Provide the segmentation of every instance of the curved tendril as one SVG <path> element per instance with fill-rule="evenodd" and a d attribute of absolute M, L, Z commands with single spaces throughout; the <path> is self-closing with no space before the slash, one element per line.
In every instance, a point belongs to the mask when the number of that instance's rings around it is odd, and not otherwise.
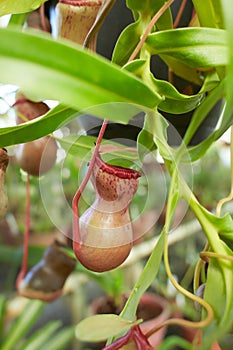
<path fill-rule="evenodd" d="M 203 259 L 199 258 L 199 259 L 196 266 L 194 274 L 194 278 L 193 287 L 195 292 L 198 288 L 199 287 L 201 278 L 200 277 L 202 268 L 204 264 L 204 263 Z M 207 242 L 204 248 L 203 252 L 208 250 L 209 248 L 209 243 Z"/>
<path fill-rule="evenodd" d="M 43 3 L 40 8 L 40 16 L 41 24 L 43 31 L 47 32 L 49 33 L 50 31 L 47 25 L 46 21 L 45 12 L 45 7 Z"/>
<path fill-rule="evenodd" d="M 179 10 L 176 17 L 174 21 L 173 28 L 176 28 L 179 24 L 181 17 L 183 13 L 184 9 L 186 5 L 187 0 L 182 0 L 182 2 L 180 6 Z"/>
<path fill-rule="evenodd" d="M 157 326 L 156 331 L 162 327 L 170 325 L 177 325 L 194 328 L 197 329 L 206 327 L 213 319 L 213 311 L 211 306 L 203 299 L 197 296 L 183 288 L 174 278 L 171 271 L 168 256 L 168 246 L 167 237 L 166 240 L 164 252 L 164 261 L 165 267 L 168 277 L 169 278 L 171 282 L 177 290 L 178 291 L 188 298 L 198 303 L 206 309 L 207 313 L 207 315 L 205 319 L 200 321 L 191 321 L 180 319 L 176 319 L 176 318 L 168 320 L 163 323 L 158 327 Z M 151 331 L 148 333 L 152 334 Z"/>
<path fill-rule="evenodd" d="M 206 261 L 206 258 L 211 258 L 222 259 L 226 260 L 233 261 L 233 256 L 223 255 L 225 254 L 220 254 L 213 252 L 208 251 L 204 251 L 200 253 L 200 257 L 205 261 Z"/>
<path fill-rule="evenodd" d="M 171 272 L 168 254 L 168 234 L 171 222 L 171 216 L 175 209 L 174 206 L 172 209 L 172 196 L 176 189 L 176 182 L 177 170 L 174 170 L 172 176 L 170 189 L 168 201 L 167 214 L 166 212 L 165 227 L 164 225 L 166 231 L 164 245 L 164 263 L 166 272 L 169 279 L 178 292 L 179 292 L 191 300 L 196 302 L 206 309 L 207 315 L 205 319 L 200 321 L 192 321 L 181 319 L 175 318 L 167 320 L 156 327 L 147 332 L 146 335 L 147 338 L 163 327 L 173 325 L 188 327 L 198 329 L 206 327 L 212 321 L 214 316 L 212 308 L 205 300 L 199 297 L 188 291 L 184 288 L 176 281 Z"/>
<path fill-rule="evenodd" d="M 92 157 L 89 163 L 89 166 L 86 175 L 83 180 L 76 193 L 74 196 L 72 203 L 73 219 L 73 230 L 74 234 L 73 235 L 74 240 L 79 241 L 79 219 L 78 202 L 88 182 L 92 172 L 97 154 L 98 154 L 101 142 L 103 138 L 104 133 L 107 126 L 108 120 L 105 119 L 101 127 L 96 143 Z"/>
<path fill-rule="evenodd" d="M 20 272 L 17 278 L 16 283 L 16 289 L 18 290 L 20 286 L 21 282 L 25 276 L 27 271 L 28 257 L 29 234 L 30 230 L 30 176 L 31 175 L 27 174 L 26 187 L 26 204 L 25 223 L 24 241 L 23 248 L 23 258 Z"/>

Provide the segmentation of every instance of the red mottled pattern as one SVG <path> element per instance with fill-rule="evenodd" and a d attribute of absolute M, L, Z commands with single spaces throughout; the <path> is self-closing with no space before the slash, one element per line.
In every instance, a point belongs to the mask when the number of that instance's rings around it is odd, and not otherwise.
<path fill-rule="evenodd" d="M 91 0 L 87 1 L 69 0 L 61 0 L 58 2 L 62 3 L 75 6 L 93 6 L 100 5 L 98 6 L 102 5 L 102 1 L 101 0 L 97 1 L 89 1 Z"/>
<path fill-rule="evenodd" d="M 98 193 L 101 198 L 107 201 L 114 201 L 118 199 L 123 201 L 130 202 L 133 196 L 136 191 L 138 186 L 138 182 L 137 180 L 141 175 L 138 171 L 117 166 L 113 166 L 106 163 L 98 155 L 96 159 L 95 165 L 92 177 L 92 181 Z"/>

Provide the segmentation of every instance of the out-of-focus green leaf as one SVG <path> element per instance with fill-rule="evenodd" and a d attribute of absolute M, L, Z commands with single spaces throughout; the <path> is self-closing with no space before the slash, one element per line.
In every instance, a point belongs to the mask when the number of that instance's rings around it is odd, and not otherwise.
<path fill-rule="evenodd" d="M 20 349 L 21 350 L 41 350 L 41 346 L 50 338 L 52 337 L 54 333 L 61 325 L 61 321 L 52 321 L 50 322 L 38 330 L 30 336 Z"/>
<path fill-rule="evenodd" d="M 96 342 L 105 340 L 109 337 L 111 337 L 126 331 L 132 327 L 139 323 L 139 321 L 133 322 L 127 320 L 117 315 L 113 314 L 103 314 L 91 316 L 85 319 L 78 324 L 75 331 L 76 336 L 79 340 L 92 342 Z"/>
<path fill-rule="evenodd" d="M 3 295 L 1 295 L 0 298 L 0 343 L 2 343 L 3 332 L 4 328 L 3 329 L 4 323 L 5 314 L 6 308 L 6 297 Z"/>
<path fill-rule="evenodd" d="M 229 61 L 227 40 L 225 31 L 220 29 L 206 28 L 177 28 L 179 29 L 156 32 L 147 37 L 146 42 L 151 53 L 160 55 L 170 56 L 187 65 L 194 68 L 200 68 L 226 65 Z"/>
<path fill-rule="evenodd" d="M 74 337 L 74 327 L 65 327 L 67 328 L 63 328 L 58 332 L 40 348 L 40 350 L 66 350 L 68 345 L 69 345 Z"/>
<path fill-rule="evenodd" d="M 15 14 L 11 15 L 8 25 L 17 25 L 22 26 L 25 22 L 26 19 L 28 15 L 28 13 L 22 13 L 18 14 Z"/>
<path fill-rule="evenodd" d="M 181 349 L 190 350 L 191 343 L 186 340 L 178 336 L 173 335 L 175 336 L 170 336 L 163 340 L 163 341 L 159 346 L 157 349 L 158 350 L 172 350 L 178 347 Z"/>
<path fill-rule="evenodd" d="M 48 0 L 9 0 L 1 0 L 0 3 L 0 16 L 2 16 L 8 14 L 15 14 L 33 11 L 34 10 L 40 7 L 43 3 L 47 1 Z"/>
<path fill-rule="evenodd" d="M 43 302 L 39 301 L 30 301 L 22 313 L 16 320 L 10 329 L 9 329 L 6 337 L 1 345 L 1 350 L 10 350 L 14 349 L 20 340 L 25 336 L 28 331 L 32 326 L 42 311 L 43 308 L 45 304 Z"/>

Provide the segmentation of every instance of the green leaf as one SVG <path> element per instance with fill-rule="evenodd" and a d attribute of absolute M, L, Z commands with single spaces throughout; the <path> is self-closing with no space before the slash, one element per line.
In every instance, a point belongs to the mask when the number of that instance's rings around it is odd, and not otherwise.
<path fill-rule="evenodd" d="M 163 341 L 157 348 L 157 350 L 172 350 L 177 348 L 182 349 L 190 350 L 191 343 L 186 340 L 178 336 L 172 335 L 163 340 Z"/>
<path fill-rule="evenodd" d="M 187 95 L 179 93 L 177 89 L 173 85 L 166 81 L 155 79 L 151 74 L 151 79 L 155 87 L 155 90 L 164 98 L 159 105 L 159 109 L 166 112 L 176 114 L 180 114 L 188 112 L 196 108 L 200 104 L 204 97 L 204 93 L 200 91 L 198 94 L 192 95 Z"/>
<path fill-rule="evenodd" d="M 146 117 L 143 128 L 140 132 L 137 139 L 137 147 L 140 160 L 143 162 L 144 158 L 145 155 L 149 153 L 154 151 L 156 148 L 155 141 L 154 143 L 154 138 L 153 134 L 149 131 L 147 123 L 147 119 Z"/>
<path fill-rule="evenodd" d="M 127 0 L 127 6 L 135 12 L 135 11 L 139 13 L 145 20 L 146 16 L 150 21 L 152 18 L 160 9 L 166 2 L 166 0 L 148 0 L 144 1 L 136 0 Z M 171 29 L 172 27 L 172 17 L 170 9 L 169 9 L 164 12 L 164 13 L 159 19 L 156 23 L 156 27 L 160 30 Z"/>
<path fill-rule="evenodd" d="M 226 333 L 226 332 L 232 325 L 233 295 L 233 261 L 215 256 L 210 258 L 212 266 L 208 271 L 206 289 L 204 296 L 205 300 L 212 306 L 214 313 L 214 320 L 204 329 L 205 335 L 202 342 L 201 350 L 209 349 L 212 342 L 220 336 Z M 222 218 L 218 218 L 206 210 L 197 200 L 180 175 L 180 189 L 186 201 L 189 201 L 191 209 L 195 214 L 201 225 L 209 243 L 210 250 L 216 254 L 232 258 L 233 254 L 232 250 L 220 239 L 219 232 L 226 226 L 229 230 L 229 225 L 232 226 L 232 223 L 229 224 L 229 217 Z M 217 293 L 212 293 L 215 288 Z M 216 280 L 218 288 L 216 289 Z M 202 317 L 205 317 L 204 312 Z"/>
<path fill-rule="evenodd" d="M 142 59 L 136 59 L 132 61 L 131 61 L 124 66 L 124 69 L 130 72 L 135 74 L 137 76 L 141 76 L 141 72 L 142 73 L 144 68 L 146 64 L 146 60 Z"/>
<path fill-rule="evenodd" d="M 79 136 L 71 134 L 71 135 L 62 138 L 56 139 L 61 145 L 63 149 L 64 149 L 70 154 L 80 159 L 84 159 L 87 155 L 94 148 L 97 137 L 79 135 Z M 137 152 L 132 149 L 128 149 L 121 145 L 115 142 L 112 142 L 108 140 L 103 140 L 101 145 L 108 145 L 109 149 L 107 153 L 111 156 L 114 155 L 120 158 L 132 160 L 138 159 Z"/>
<path fill-rule="evenodd" d="M 217 88 L 212 91 L 202 104 L 198 107 L 194 113 L 190 124 L 189 125 L 184 137 L 184 143 L 187 145 L 191 140 L 191 139 L 196 131 L 208 114 L 212 109 L 224 95 L 225 88 L 224 84 L 224 80 L 223 82 L 221 82 Z M 221 115 L 221 110 L 217 113 L 219 113 L 219 119 Z"/>
<path fill-rule="evenodd" d="M 28 331 L 32 326 L 37 319 L 39 315 L 40 315 L 45 304 L 43 302 L 39 301 L 30 301 L 27 305 L 23 312 L 16 320 L 12 326 L 9 330 L 7 336 L 4 341 L 2 345 L 1 350 L 10 350 L 14 349 L 20 340 L 25 336 Z"/>
<path fill-rule="evenodd" d="M 106 340 L 108 337 L 112 337 L 121 333 L 127 331 L 132 327 L 139 323 L 140 321 L 131 322 L 121 317 L 114 314 L 103 314 L 91 316 L 85 319 L 79 323 L 76 327 L 75 333 L 77 338 L 82 341 L 95 342 Z"/>
<path fill-rule="evenodd" d="M 21 1 L 15 0 L 1 0 L 0 3 L 0 16 L 2 16 L 8 14 L 14 14 L 28 12 L 32 11 L 40 7 L 43 3 L 47 1 L 48 0 L 19 0 Z"/>
<path fill-rule="evenodd" d="M 139 42 L 141 37 L 145 31 L 151 20 L 155 14 L 166 2 L 165 0 L 157 0 L 143 1 L 127 0 L 127 6 L 134 11 L 138 12 L 137 16 L 137 20 L 133 23 L 129 24 L 122 32 L 118 38 L 117 42 L 114 48 L 112 60 L 114 62 L 121 66 L 125 65 L 130 57 L 133 51 Z M 159 30 L 163 30 L 172 28 L 172 19 L 171 15 L 170 10 L 166 10 L 156 23 L 156 28 Z"/>
<path fill-rule="evenodd" d="M 22 26 L 25 22 L 26 18 L 27 20 L 28 14 L 29 13 L 19 13 L 21 14 L 17 14 L 11 15 L 8 25 L 17 25 Z"/>
<path fill-rule="evenodd" d="M 158 112 L 147 113 L 147 119 L 148 127 L 151 132 L 153 135 L 155 144 L 156 144 L 159 150 L 160 155 L 165 159 L 169 160 L 174 159 L 173 150 L 168 144 L 167 139 L 167 133 L 168 123 L 164 117 Z"/>
<path fill-rule="evenodd" d="M 205 3 L 201 0 L 193 0 L 193 3 L 198 16 L 199 21 L 201 26 L 203 27 L 224 28 L 224 21 L 222 7 L 222 1 L 220 0 L 205 0 Z M 228 4 L 229 5 L 229 1 Z M 229 6 L 228 7 L 229 10 Z"/>
<path fill-rule="evenodd" d="M 0 147 L 5 147 L 10 145 L 32 141 L 33 140 L 47 135 L 63 125 L 67 123 L 78 116 L 78 112 L 76 110 L 72 109 L 60 104 L 51 110 L 43 116 L 22 124 L 15 126 L 3 128 L 0 128 Z"/>
<path fill-rule="evenodd" d="M 203 331 L 203 342 L 200 350 L 204 350 L 208 348 L 212 342 L 220 338 L 229 331 L 233 325 L 232 315 L 233 305 L 233 280 L 232 275 L 233 263 L 227 262 L 225 264 L 223 260 L 213 259 L 210 259 L 208 266 L 207 278 L 204 296 L 205 300 L 212 306 L 214 313 L 214 321 L 207 327 Z M 216 280 L 217 282 L 217 289 L 215 293 L 212 291 L 216 289 Z"/>
<path fill-rule="evenodd" d="M 228 49 L 226 37 L 226 31 L 220 29 L 206 28 L 178 28 L 178 29 L 159 32 L 154 33 L 148 36 L 146 40 L 148 47 L 152 54 L 155 54 L 173 57 L 179 61 L 193 68 L 200 68 L 213 67 L 225 65 L 228 63 Z"/>
<path fill-rule="evenodd" d="M 140 40 L 140 22 L 138 19 L 138 21 L 127 26 L 122 32 L 118 38 L 117 42 L 114 48 L 112 59 L 113 62 L 121 66 L 125 65 L 127 63 L 130 56 Z"/>
<path fill-rule="evenodd" d="M 184 63 L 182 63 L 174 58 L 170 56 L 162 55 L 160 55 L 160 57 L 172 71 L 173 73 L 189 82 L 196 84 L 197 86 L 201 86 L 203 82 L 202 79 L 201 73 L 197 70 L 188 66 Z"/>
<path fill-rule="evenodd" d="M 93 115 L 112 120 L 117 120 L 126 122 L 141 109 L 156 107 L 161 99 L 159 95 L 137 78 L 128 72 L 121 69 L 107 60 L 100 56 L 68 41 L 63 40 L 55 41 L 48 35 L 32 31 L 23 33 L 14 28 L 10 27 L 8 28 L 0 28 L 0 36 L 1 44 L 0 48 L 1 82 L 14 84 L 19 86 L 24 90 L 45 99 L 58 100 L 69 106 L 78 110 L 86 110 L 92 107 Z"/>
<path fill-rule="evenodd" d="M 121 316 L 130 321 L 133 321 L 135 318 L 138 305 L 142 296 L 145 292 L 150 286 L 154 280 L 158 272 L 160 265 L 163 253 L 164 241 L 165 235 L 165 231 L 162 231 L 157 243 L 146 264 L 131 293 L 126 303 L 124 308 L 121 313 Z"/>
<path fill-rule="evenodd" d="M 4 330 L 4 326 L 6 311 L 6 301 L 7 301 L 5 296 L 4 295 L 0 295 L 0 343 L 2 343 L 2 341 Z"/>
<path fill-rule="evenodd" d="M 41 346 L 50 338 L 52 337 L 54 333 L 61 325 L 61 321 L 52 321 L 41 328 L 30 336 L 20 349 L 21 350 L 41 350 Z"/>
<path fill-rule="evenodd" d="M 66 350 L 68 345 L 71 343 L 74 337 L 74 327 L 67 327 L 59 330 L 59 332 L 52 336 L 52 338 L 43 345 L 40 349 L 41 350 Z"/>
<path fill-rule="evenodd" d="M 226 78 L 227 76 L 226 88 L 227 90 L 226 95 L 227 101 L 226 110 L 226 114 L 233 116 L 232 115 L 233 94 L 233 27 L 232 18 L 231 14 L 229 10 L 229 2 L 226 0 L 222 0 L 222 5 L 224 13 L 226 25 L 227 33 L 227 42 L 229 50 L 228 55 L 228 61 L 229 63 L 227 67 L 227 73 Z"/>

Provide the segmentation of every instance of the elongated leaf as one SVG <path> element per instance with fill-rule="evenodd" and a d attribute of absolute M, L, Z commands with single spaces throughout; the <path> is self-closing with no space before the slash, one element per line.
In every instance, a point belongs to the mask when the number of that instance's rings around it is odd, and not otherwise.
<path fill-rule="evenodd" d="M 2 341 L 3 334 L 4 328 L 3 330 L 4 322 L 6 307 L 6 297 L 2 295 L 0 297 L 0 344 Z"/>
<path fill-rule="evenodd" d="M 7 336 L 2 345 L 1 350 L 11 350 L 15 348 L 20 339 L 21 339 L 25 336 L 28 331 L 32 326 L 42 311 L 43 307 L 44 307 L 44 303 L 40 301 L 30 301 L 27 306 L 8 332 Z"/>
<path fill-rule="evenodd" d="M 56 334 L 39 349 L 42 350 L 66 350 L 68 345 L 69 345 L 74 337 L 74 328 L 72 327 L 67 327 L 62 329 Z"/>
<path fill-rule="evenodd" d="M 11 83 L 20 86 L 21 88 L 45 99 L 58 100 L 78 110 L 85 110 L 96 105 L 94 115 L 113 120 L 126 120 L 132 117 L 138 110 L 137 104 L 145 108 L 153 108 L 158 104 L 161 99 L 159 95 L 146 86 L 142 81 L 98 55 L 83 49 L 77 45 L 64 40 L 59 42 L 54 40 L 48 35 L 29 32 L 23 33 L 11 28 L 0 29 L 0 54 L 1 74 L 0 79 L 2 83 Z"/>
<path fill-rule="evenodd" d="M 83 341 L 96 342 L 105 340 L 109 337 L 111 337 L 126 331 L 130 328 L 139 323 L 137 322 L 131 322 L 121 317 L 114 314 L 102 314 L 98 315 L 91 316 L 85 319 L 79 323 L 76 327 L 75 333 L 77 338 Z"/>
<path fill-rule="evenodd" d="M 95 147 L 96 137 L 80 135 L 81 136 L 74 135 L 72 134 L 61 139 L 58 139 L 58 141 L 65 150 L 77 158 L 82 159 Z M 138 159 L 137 153 L 132 150 L 133 149 L 128 149 L 121 145 L 117 143 L 109 141 L 103 140 L 101 145 L 105 145 L 105 150 L 108 144 L 108 152 L 107 152 L 110 156 L 114 155 L 120 158 L 128 159 L 133 160 Z"/>
<path fill-rule="evenodd" d="M 221 337 L 225 334 L 232 328 L 233 324 L 232 316 L 233 304 L 233 280 L 232 276 L 233 264 L 232 262 L 215 259 L 209 259 L 207 279 L 204 296 L 205 300 L 213 307 L 215 321 L 203 330 L 203 340 L 202 345 L 200 349 L 203 350 L 207 349 L 213 342 Z M 218 281 L 218 287 L 215 293 L 213 293 L 214 288 L 216 288 L 216 281 Z"/>
<path fill-rule="evenodd" d="M 178 336 L 172 335 L 163 340 L 163 341 L 159 346 L 157 349 L 158 350 L 172 350 L 178 347 L 180 348 L 178 349 L 183 349 L 190 350 L 191 343 L 186 340 Z"/>
<path fill-rule="evenodd" d="M 51 338 L 54 333 L 61 325 L 61 321 L 53 321 L 41 328 L 37 331 L 31 336 L 30 336 L 24 344 L 20 349 L 21 350 L 41 350 L 41 346 L 50 338 Z"/>
<path fill-rule="evenodd" d="M 21 1 L 15 0 L 1 0 L 0 3 L 0 16 L 2 16 L 8 14 L 15 14 L 20 13 L 29 12 L 38 8 L 45 2 L 48 0 L 19 0 Z"/>
<path fill-rule="evenodd" d="M 156 145 L 154 141 L 154 137 L 148 127 L 147 118 L 145 118 L 143 129 L 142 129 L 137 138 L 137 146 L 139 157 L 143 164 L 144 158 L 144 156 L 149 153 L 154 151 L 156 149 Z"/>
<path fill-rule="evenodd" d="M 208 114 L 221 98 L 223 98 L 225 85 L 224 87 L 224 82 L 222 82 L 219 85 L 208 97 L 199 107 L 195 112 L 184 137 L 184 141 L 187 145 L 189 143 L 192 137 L 196 131 Z M 217 117 L 220 118 L 221 114 L 221 108 L 215 113 L 218 113 Z"/>
<path fill-rule="evenodd" d="M 199 21 L 201 26 L 206 27 L 220 28 L 224 28 L 224 20 L 222 10 L 222 1 L 220 0 L 205 0 L 205 3 L 201 0 L 193 0 L 193 3 L 198 16 Z"/>
<path fill-rule="evenodd" d="M 147 37 L 146 42 L 152 54 L 160 54 L 172 57 L 191 67 L 200 68 L 226 65 L 228 62 L 228 49 L 225 31 L 220 29 L 206 28 L 177 28 L 179 29 L 153 33 Z"/>
<path fill-rule="evenodd" d="M 231 14 L 229 10 L 229 4 L 227 0 L 222 0 L 222 3 L 224 14 L 226 24 L 227 32 L 227 38 L 229 50 L 228 54 L 229 54 L 228 60 L 229 64 L 227 68 L 227 81 L 226 85 L 227 89 L 227 100 L 226 111 L 225 113 L 232 116 L 232 112 L 233 94 L 233 80 L 232 82 L 233 74 L 233 27 L 232 18 Z"/>
<path fill-rule="evenodd" d="M 63 105 L 58 105 L 53 109 L 43 116 L 40 117 L 28 122 L 15 126 L 3 128 L 0 128 L 0 147 L 4 147 L 15 144 L 27 142 L 41 137 L 47 135 L 63 125 L 67 123 L 78 116 L 78 112 L 75 110 L 67 107 Z"/>
<path fill-rule="evenodd" d="M 140 40 L 140 21 L 136 21 L 138 22 L 133 23 L 126 27 L 122 33 L 120 35 L 116 44 L 114 48 L 112 59 L 112 61 L 121 66 L 122 66 L 127 63 L 128 60 L 131 54 Z"/>
<path fill-rule="evenodd" d="M 142 273 L 136 283 L 130 295 L 122 312 L 121 311 L 121 316 L 130 321 L 133 321 L 135 318 L 138 305 L 140 300 L 142 296 L 152 283 L 154 280 L 158 272 L 163 253 L 164 240 L 165 230 L 161 234 L 159 239 L 155 247 L 146 264 Z"/>

